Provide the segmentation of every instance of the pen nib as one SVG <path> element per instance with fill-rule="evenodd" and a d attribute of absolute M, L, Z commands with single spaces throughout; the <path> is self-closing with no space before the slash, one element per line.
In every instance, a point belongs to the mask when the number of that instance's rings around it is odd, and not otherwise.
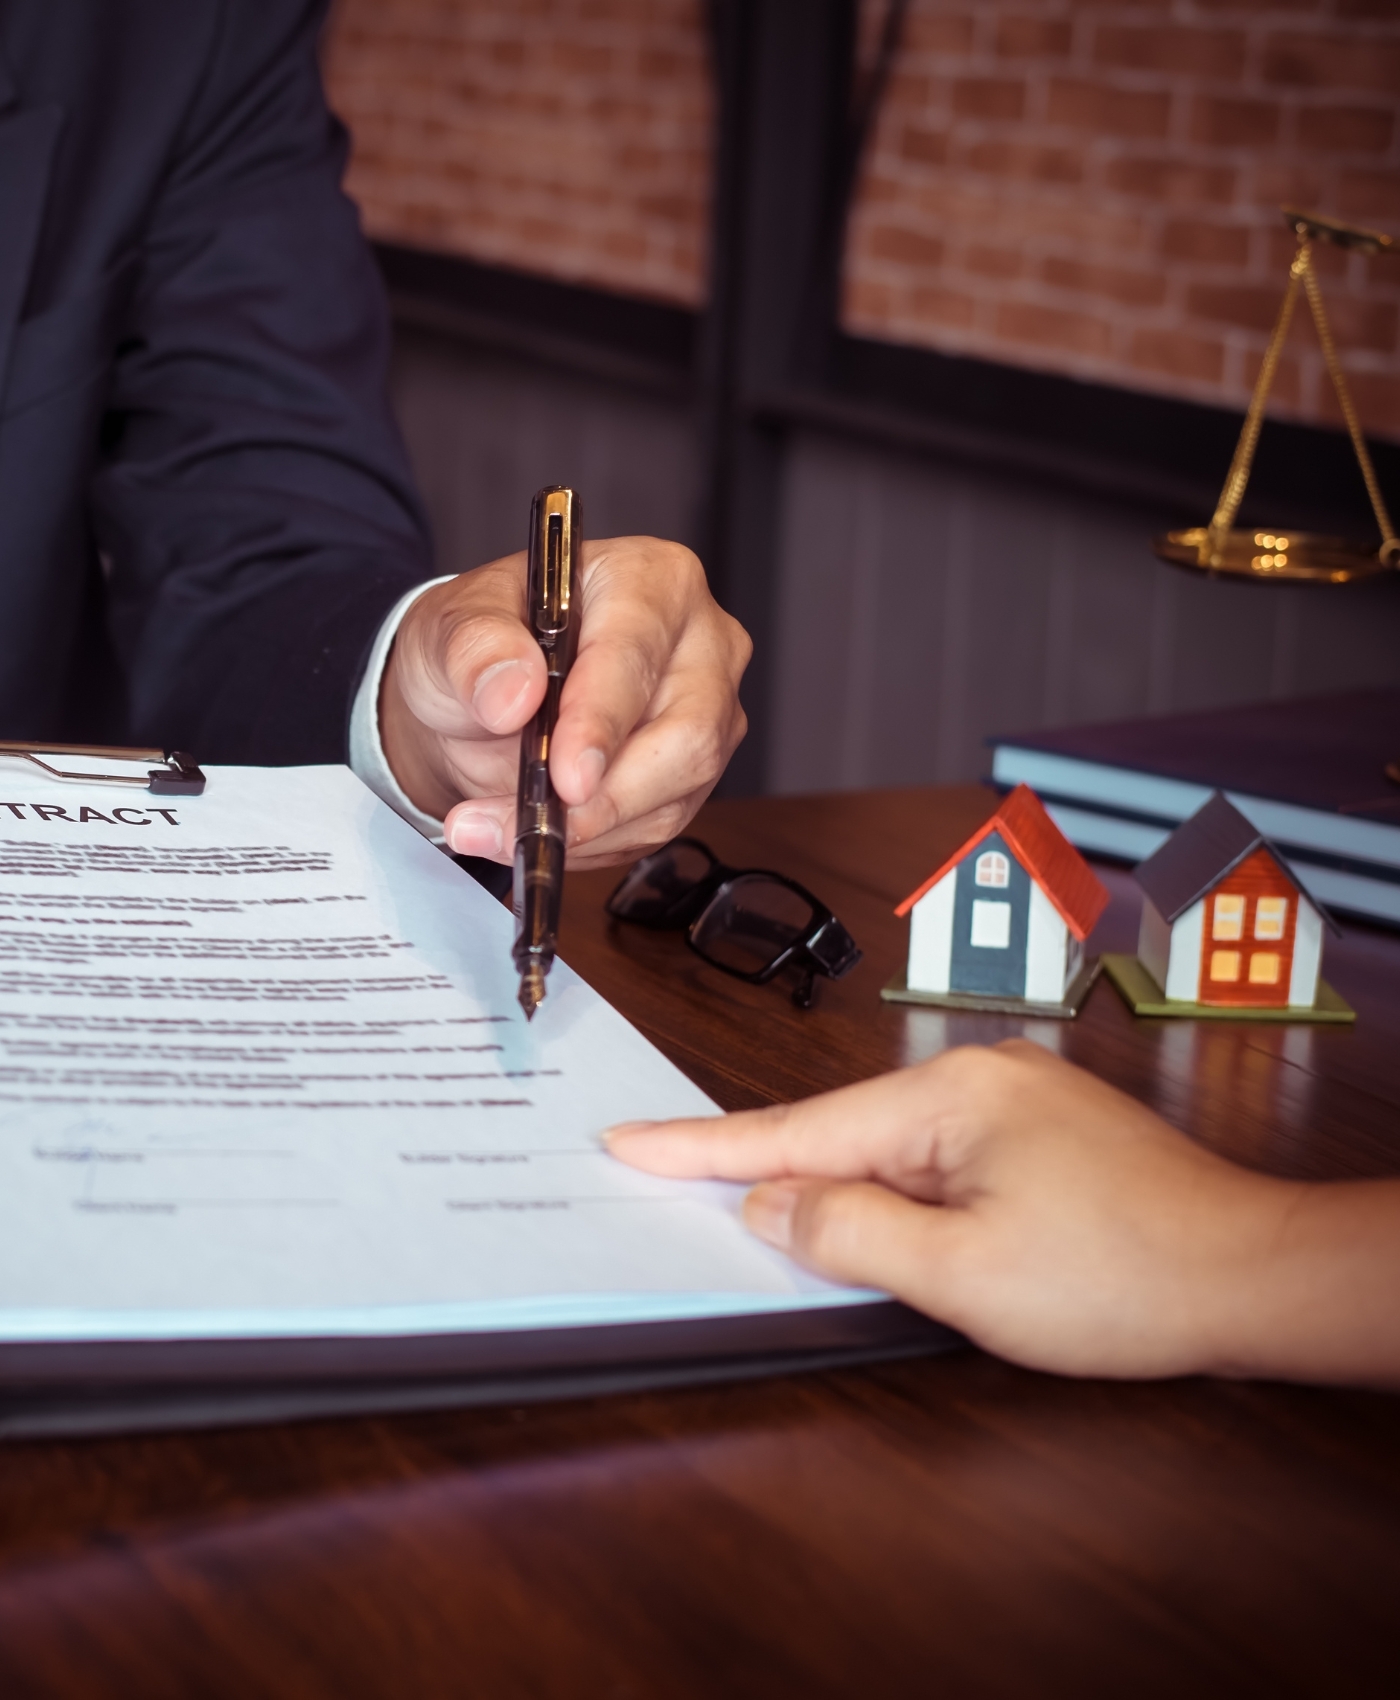
<path fill-rule="evenodd" d="M 545 997 L 545 979 L 544 972 L 538 964 L 532 963 L 521 973 L 519 992 L 519 1001 L 528 1021 L 532 1020 L 535 1012 Z"/>

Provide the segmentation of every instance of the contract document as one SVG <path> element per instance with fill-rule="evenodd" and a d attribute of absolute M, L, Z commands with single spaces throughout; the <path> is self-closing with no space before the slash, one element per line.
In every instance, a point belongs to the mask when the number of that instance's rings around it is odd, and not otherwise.
<path fill-rule="evenodd" d="M 211 769 L 205 794 L 184 799 L 27 777 L 6 763 L 0 798 L 0 1343 L 161 1342 L 427 1335 L 664 1322 L 860 1305 L 878 1296 L 830 1287 L 748 1236 L 737 1217 L 739 1187 L 654 1180 L 623 1167 L 604 1152 L 599 1135 L 618 1120 L 715 1113 L 712 1103 L 561 961 L 533 1024 L 516 1005 L 510 913 L 342 768 Z"/>

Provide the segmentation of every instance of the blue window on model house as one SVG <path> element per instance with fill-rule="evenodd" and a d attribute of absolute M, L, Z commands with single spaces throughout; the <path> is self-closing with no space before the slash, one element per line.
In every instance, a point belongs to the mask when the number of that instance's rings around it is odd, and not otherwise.
<path fill-rule="evenodd" d="M 993 832 L 978 842 L 957 867 L 949 989 L 960 992 L 1019 997 L 1024 996 L 1030 901 L 1030 879 L 999 833 Z"/>

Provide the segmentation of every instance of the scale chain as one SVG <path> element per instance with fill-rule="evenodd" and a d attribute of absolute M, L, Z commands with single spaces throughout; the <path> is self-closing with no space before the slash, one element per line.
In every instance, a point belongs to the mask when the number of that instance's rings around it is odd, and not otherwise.
<path fill-rule="evenodd" d="M 1333 384 L 1381 534 L 1380 560 L 1400 565 L 1400 547 L 1370 457 L 1333 340 L 1311 254 L 1311 241 L 1300 225 L 1298 248 L 1291 266 L 1288 286 L 1258 375 L 1241 435 L 1206 538 L 1211 566 L 1221 566 L 1223 550 L 1247 487 L 1263 422 L 1265 408 L 1291 322 L 1300 283 L 1306 294 L 1328 371 Z"/>
<path fill-rule="evenodd" d="M 1312 265 L 1309 244 L 1300 244 L 1306 258 L 1302 276 L 1324 357 L 1360 467 L 1370 501 L 1381 532 L 1381 558 L 1392 563 L 1400 560 L 1400 545 L 1389 515 L 1336 350 L 1323 302 L 1320 285 Z"/>

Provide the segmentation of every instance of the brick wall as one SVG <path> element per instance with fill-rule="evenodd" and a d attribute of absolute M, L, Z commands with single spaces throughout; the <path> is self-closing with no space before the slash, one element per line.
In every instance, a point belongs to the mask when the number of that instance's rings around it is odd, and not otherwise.
<path fill-rule="evenodd" d="M 1245 403 L 1280 295 L 1292 242 L 1276 213 L 1284 199 L 1400 232 L 1400 0 L 913 0 L 906 45 L 873 145 L 853 220 L 847 271 L 846 324 L 858 333 L 1235 406 Z M 711 107 L 702 0 L 338 0 L 326 41 L 327 84 L 356 141 L 349 183 L 375 236 L 692 305 L 703 299 Z M 1400 257 L 1370 262 L 1325 249 L 1318 256 L 1337 333 L 1368 429 L 1400 438 Z M 1332 423 L 1337 413 L 1304 312 L 1276 387 L 1278 411 Z M 863 0 L 863 39 L 868 50 L 884 0 Z"/>
<path fill-rule="evenodd" d="M 868 161 L 847 254 L 846 323 L 860 333 L 1238 407 L 1246 401 L 1279 301 L 1293 244 L 1276 210 L 1285 201 L 1396 231 L 1400 223 L 1400 0 L 956 0 L 913 0 L 905 47 Z M 1317 254 L 1328 307 L 1363 420 L 1373 433 L 1400 438 L 1400 256 L 1372 261 L 1326 249 Z M 1305 308 L 1276 383 L 1278 412 L 1332 423 L 1338 414 Z"/>
<path fill-rule="evenodd" d="M 355 137 L 348 185 L 375 237 L 686 304 L 698 304 L 703 294 L 703 248 L 708 215 L 710 91 L 701 0 L 337 0 L 323 51 L 329 96 Z"/>

